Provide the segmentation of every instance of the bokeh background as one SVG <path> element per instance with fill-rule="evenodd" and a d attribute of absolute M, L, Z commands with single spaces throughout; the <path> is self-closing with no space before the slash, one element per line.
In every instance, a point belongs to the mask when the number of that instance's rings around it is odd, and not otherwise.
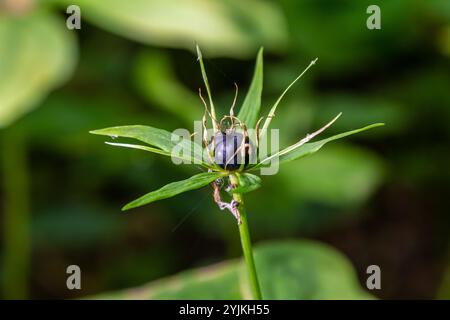
<path fill-rule="evenodd" d="M 274 240 L 307 238 L 327 244 L 348 259 L 361 286 L 365 287 L 367 265 L 378 264 L 382 272 L 382 289 L 369 292 L 381 299 L 450 298 L 449 204 L 450 164 L 450 2 L 445 0 L 392 0 L 388 1 L 284 0 L 278 2 L 251 0 L 127 1 L 1 0 L 0 5 L 0 226 L 0 285 L 2 298 L 74 298 L 134 287 L 187 270 L 239 257 L 241 250 L 235 220 L 215 207 L 208 187 L 122 214 L 121 205 L 170 181 L 181 180 L 198 171 L 197 167 L 175 166 L 166 159 L 143 152 L 111 147 L 103 144 L 104 138 L 87 134 L 89 130 L 118 125 L 146 124 L 172 130 L 182 127 L 192 130 L 192 121 L 200 119 L 203 107 L 196 93 L 203 83 L 194 51 L 196 41 L 201 46 L 216 103 L 225 113 L 233 98 L 234 81 L 239 85 L 241 103 L 252 76 L 257 49 L 264 45 L 264 75 L 263 112 L 267 112 L 280 93 L 316 56 L 320 60 L 284 99 L 272 124 L 281 129 L 282 146 L 292 143 L 342 111 L 344 115 L 324 136 L 382 121 L 386 126 L 331 144 L 313 156 L 283 166 L 278 175 L 264 178 L 263 187 L 247 197 L 253 241 L 257 244 Z M 82 291 L 66 289 L 66 266 L 77 263 L 82 269 Z M 66 29 L 66 7 L 72 3 L 81 7 L 81 30 Z M 368 30 L 366 8 L 372 3 L 381 6 L 381 30 Z"/>

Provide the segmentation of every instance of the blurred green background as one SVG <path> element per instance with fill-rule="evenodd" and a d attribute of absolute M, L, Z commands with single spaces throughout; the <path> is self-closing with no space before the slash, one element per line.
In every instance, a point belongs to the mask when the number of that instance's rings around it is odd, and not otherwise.
<path fill-rule="evenodd" d="M 349 277 L 360 287 L 365 287 L 367 266 L 377 264 L 382 270 L 382 289 L 369 292 L 377 298 L 450 298 L 449 202 L 450 164 L 450 1 L 442 0 L 351 1 L 347 0 L 218 1 L 208 0 L 163 1 L 145 0 L 120 1 L 0 0 L 0 236 L 1 298 L 74 298 L 134 287 L 178 273 L 242 256 L 235 220 L 215 207 L 208 187 L 122 214 L 121 205 L 168 182 L 185 178 L 199 169 L 175 165 L 159 156 L 104 145 L 102 138 L 87 134 L 89 130 L 117 125 L 146 124 L 172 130 L 182 127 L 192 130 L 192 121 L 201 119 L 203 108 L 196 92 L 203 83 L 194 51 L 196 41 L 202 48 L 215 102 L 224 113 L 231 104 L 235 82 L 240 86 L 240 103 L 251 80 L 256 52 L 261 45 L 265 47 L 263 113 L 311 60 L 318 56 L 318 64 L 291 90 L 279 108 L 272 125 L 280 129 L 282 146 L 292 143 L 342 111 L 344 115 L 323 137 L 376 122 L 386 122 L 387 126 L 334 143 L 311 157 L 285 165 L 276 176 L 265 177 L 262 188 L 248 196 L 247 204 L 254 243 L 267 243 L 261 250 L 262 286 L 280 282 L 270 290 L 279 298 L 351 298 L 344 289 L 327 296 L 318 284 L 301 282 L 326 268 L 328 277 L 323 276 L 324 286 L 338 286 Z M 82 271 L 82 291 L 66 289 L 66 266 L 78 264 Z M 66 7 L 72 3 L 81 7 L 81 30 L 66 29 Z M 368 30 L 366 8 L 372 3 L 381 7 L 381 30 Z M 284 269 L 269 269 L 270 262 L 285 266 L 291 261 L 292 280 L 298 276 L 298 288 L 278 278 Z M 217 287 L 195 287 L 206 297 L 218 297 L 229 288 L 216 283 Z M 220 276 L 223 284 L 235 281 L 233 261 Z M 193 297 L 161 292 L 151 297 Z M 235 297 L 234 286 L 225 297 Z M 306 238 L 316 241 L 293 241 Z M 291 242 L 270 243 L 287 239 Z M 302 276 L 295 273 L 306 269 Z"/>

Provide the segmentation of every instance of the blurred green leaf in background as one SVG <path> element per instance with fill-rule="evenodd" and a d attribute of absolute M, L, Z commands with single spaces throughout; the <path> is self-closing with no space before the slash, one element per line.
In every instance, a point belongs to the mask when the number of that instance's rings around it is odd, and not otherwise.
<path fill-rule="evenodd" d="M 4 13 L 0 13 L 0 128 L 9 125 L 30 110 L 38 105 L 48 94 L 52 90 L 64 83 L 72 73 L 75 66 L 77 54 L 75 35 L 65 28 L 65 21 L 46 11 L 39 11 L 20 16 L 8 16 Z"/>
<path fill-rule="evenodd" d="M 255 257 L 259 270 L 264 297 L 269 300 L 280 299 L 296 300 L 317 299 L 372 299 L 371 295 L 364 291 L 359 284 L 352 267 L 346 258 L 331 248 L 319 243 L 304 240 L 264 243 L 255 250 Z M 175 276 L 131 290 L 109 293 L 93 297 L 98 299 L 248 299 L 250 294 L 248 286 L 245 282 L 245 273 L 244 266 L 239 261 L 231 261 L 195 270 L 187 271 Z"/>
<path fill-rule="evenodd" d="M 217 56 L 226 56 L 245 57 L 252 56 L 256 48 L 266 46 L 275 51 L 280 51 L 287 46 L 286 28 L 284 19 L 278 6 L 274 3 L 266 1 L 248 0 L 244 2 L 237 0 L 216 1 L 210 0 L 167 0 L 163 1 L 153 0 L 137 0 L 126 2 L 120 0 L 100 1 L 81 0 L 76 3 L 83 9 L 83 15 L 92 23 L 100 27 L 130 39 L 148 44 L 167 47 L 194 49 L 195 42 L 199 43 L 209 54 Z M 61 0 L 61 3 L 69 4 L 71 1 Z"/>
<path fill-rule="evenodd" d="M 4 171 L 3 188 L 5 192 L 4 207 L 4 240 L 5 244 L 3 261 L 4 296 L 8 298 L 25 298 L 27 294 L 27 284 L 31 250 L 28 194 L 29 190 L 27 154 L 27 142 L 23 132 L 8 127 L 15 121 L 37 106 L 52 90 L 62 85 L 73 73 L 77 59 L 77 51 L 75 38 L 65 27 L 65 21 L 44 10 L 37 10 L 16 15 L 0 11 L 0 129 L 2 129 L 2 167 Z M 9 1 L 9 10 L 13 11 L 15 4 Z"/>

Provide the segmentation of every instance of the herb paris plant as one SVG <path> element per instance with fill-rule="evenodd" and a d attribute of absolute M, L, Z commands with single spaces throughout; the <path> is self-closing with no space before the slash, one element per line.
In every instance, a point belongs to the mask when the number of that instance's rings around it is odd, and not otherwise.
<path fill-rule="evenodd" d="M 327 143 L 383 124 L 379 123 L 343 133 L 315 142 L 310 143 L 309 141 L 332 125 L 338 118 L 340 114 L 323 127 L 292 145 L 266 156 L 260 154 L 260 140 L 267 136 L 267 132 L 278 105 L 287 92 L 317 60 L 312 61 L 306 69 L 290 84 L 273 105 L 261 128 L 260 124 L 264 118 L 259 118 L 263 83 L 263 52 L 262 47 L 258 53 L 253 78 L 248 92 L 237 116 L 234 115 L 235 99 L 229 113 L 218 122 L 215 108 L 200 49 L 197 45 L 197 53 L 208 98 L 207 104 L 199 91 L 200 97 L 204 104 L 205 110 L 202 120 L 202 145 L 184 137 L 177 136 L 168 131 L 148 126 L 136 125 L 114 127 L 92 131 L 93 134 L 136 139 L 146 144 L 144 145 L 106 142 L 111 145 L 139 149 L 201 165 L 206 171 L 184 180 L 170 183 L 155 191 L 150 192 L 124 206 L 123 210 L 134 208 L 159 200 L 169 198 L 181 193 L 211 184 L 213 191 L 213 198 L 221 210 L 228 209 L 238 222 L 244 256 L 248 272 L 250 285 L 255 299 L 262 299 L 253 257 L 243 194 L 260 188 L 262 178 L 249 172 L 266 167 L 271 161 L 280 164 L 307 156 L 316 152 Z M 229 194 L 232 198 L 229 203 L 222 201 L 221 194 Z M 208 115 L 212 125 L 212 134 L 208 133 L 206 121 Z M 181 154 L 172 152 L 178 147 L 188 151 Z M 249 134 L 249 129 L 253 129 L 253 135 Z"/>

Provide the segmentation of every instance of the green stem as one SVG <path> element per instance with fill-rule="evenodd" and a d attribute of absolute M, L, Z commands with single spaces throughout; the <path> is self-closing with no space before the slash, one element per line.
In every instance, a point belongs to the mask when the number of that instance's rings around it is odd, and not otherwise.
<path fill-rule="evenodd" d="M 250 286 L 253 296 L 254 300 L 261 300 L 262 296 L 257 274 L 254 260 L 249 230 L 248 226 L 247 215 L 242 194 L 238 193 L 233 194 L 233 199 L 239 203 L 239 210 L 241 221 L 239 228 L 240 235 L 242 248 L 245 262 L 249 279 Z M 238 180 L 235 176 L 230 176 L 230 179 L 233 184 L 237 184 Z"/>

